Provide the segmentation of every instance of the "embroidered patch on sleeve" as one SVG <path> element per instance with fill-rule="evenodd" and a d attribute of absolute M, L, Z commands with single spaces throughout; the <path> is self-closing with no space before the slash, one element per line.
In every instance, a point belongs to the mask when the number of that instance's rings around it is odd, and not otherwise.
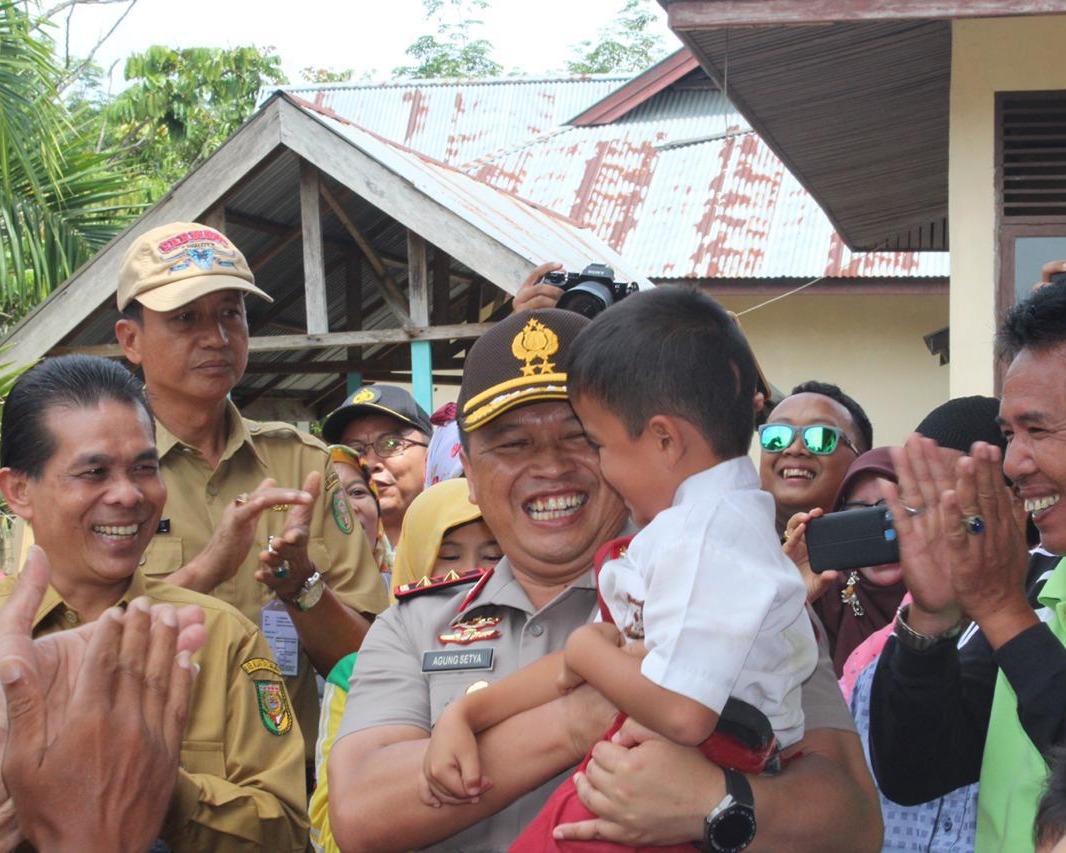
<path fill-rule="evenodd" d="M 344 494 L 339 489 L 333 493 L 331 500 L 331 509 L 333 517 L 337 526 L 343 533 L 347 535 L 351 534 L 354 528 L 354 522 L 350 506 Z"/>
<path fill-rule="evenodd" d="M 269 678 L 255 678 L 256 673 L 268 673 L 280 679 L 282 673 L 276 663 L 266 658 L 253 658 L 242 664 L 242 668 L 252 681 L 256 692 L 257 706 L 260 719 L 265 729 L 273 735 L 281 736 L 289 733 L 293 726 L 293 716 L 286 690 L 282 681 Z"/>

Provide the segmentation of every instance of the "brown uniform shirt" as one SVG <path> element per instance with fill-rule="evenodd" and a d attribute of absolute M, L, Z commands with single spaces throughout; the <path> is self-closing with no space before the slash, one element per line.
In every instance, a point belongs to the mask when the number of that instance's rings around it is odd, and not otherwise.
<path fill-rule="evenodd" d="M 322 442 L 284 423 L 251 421 L 243 418 L 231 403 L 228 410 L 229 437 L 219 466 L 213 471 L 198 451 L 183 444 L 157 420 L 156 439 L 168 495 L 163 518 L 170 531 L 157 533 L 146 550 L 143 571 L 148 576 L 165 577 L 191 560 L 206 546 L 226 507 L 239 494 L 253 491 L 265 477 L 272 477 L 281 487 L 300 488 L 309 471 L 322 471 L 323 491 L 314 509 L 310 528 L 309 556 L 334 594 L 347 606 L 361 613 L 379 613 L 389 602 L 360 523 L 349 510 Z M 253 578 L 259 566 L 258 554 L 270 535 L 281 535 L 289 508 L 278 506 L 261 514 L 252 548 L 234 577 L 217 586 L 210 594 L 236 607 L 247 619 L 260 626 L 260 608 L 275 597 L 269 588 Z M 301 649 L 298 676 L 286 680 L 305 739 L 305 758 L 312 762 L 318 722 L 318 697 L 313 666 Z"/>
<path fill-rule="evenodd" d="M 181 748 L 179 779 L 160 837 L 173 849 L 184 851 L 234 851 L 238 850 L 303 851 L 307 842 L 305 775 L 302 738 L 289 706 L 284 686 L 260 632 L 232 608 L 208 596 L 143 577 L 136 572 L 121 604 L 145 594 L 154 603 L 200 606 L 204 610 L 207 644 L 192 658 L 201 668 L 194 686 L 191 709 Z M 80 625 L 78 613 L 67 605 L 53 586 L 49 588 L 34 620 L 33 635 L 38 637 Z M 0 580 L 0 604 L 7 601 L 14 589 L 15 579 Z"/>

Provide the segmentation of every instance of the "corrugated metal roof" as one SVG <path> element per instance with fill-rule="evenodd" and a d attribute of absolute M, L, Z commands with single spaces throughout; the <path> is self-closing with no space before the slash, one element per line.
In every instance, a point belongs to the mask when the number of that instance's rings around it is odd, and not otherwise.
<path fill-rule="evenodd" d="M 694 75 L 656 94 L 610 125 L 573 127 L 553 125 L 537 135 L 526 131 L 535 125 L 499 127 L 508 105 L 527 108 L 531 94 L 555 105 L 597 101 L 618 79 L 402 85 L 305 89 L 345 119 L 424 154 L 451 163 L 482 182 L 535 203 L 589 228 L 643 275 L 653 279 L 946 278 L 950 263 L 947 253 L 850 252 L 822 210 L 768 146 L 751 129 L 749 122 L 712 83 Z M 512 140 L 509 148 L 488 144 L 488 133 Z M 409 121 L 415 100 L 426 107 L 414 125 Z M 457 146 L 452 132 L 462 127 L 464 142 Z M 569 106 L 555 110 L 554 118 L 568 117 Z"/>
<path fill-rule="evenodd" d="M 409 150 L 342 119 L 307 108 L 312 115 L 391 172 L 403 178 L 426 197 L 437 200 L 453 214 L 461 217 L 485 235 L 509 246 L 512 250 L 535 263 L 548 258 L 558 260 L 571 268 L 583 266 L 592 256 L 613 266 L 618 276 L 650 286 L 645 276 L 630 262 L 600 243 L 598 239 L 575 223 L 566 221 L 564 215 L 548 210 L 538 210 L 526 201 L 415 151 Z M 510 290 L 517 287 L 520 282 L 495 282 L 499 287 Z"/>
<path fill-rule="evenodd" d="M 469 168 L 478 178 L 585 224 L 644 274 L 654 279 L 846 277 L 853 278 L 947 277 L 949 261 L 946 253 L 853 253 L 844 246 L 822 209 L 719 91 L 664 92 L 614 125 L 573 128 L 558 132 Z"/>
<path fill-rule="evenodd" d="M 515 78 L 469 81 L 422 81 L 377 85 L 312 85 L 282 87 L 286 92 L 328 110 L 367 129 L 446 163 L 457 164 L 468 162 L 492 152 L 507 149 L 557 128 L 575 115 L 617 89 L 627 78 L 620 75 L 564 79 L 533 79 Z"/>

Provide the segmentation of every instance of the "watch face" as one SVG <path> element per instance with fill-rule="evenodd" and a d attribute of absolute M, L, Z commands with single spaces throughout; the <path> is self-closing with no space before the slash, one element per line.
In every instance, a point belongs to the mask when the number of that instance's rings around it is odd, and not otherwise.
<path fill-rule="evenodd" d="M 751 810 L 743 806 L 734 806 L 726 812 L 718 816 L 711 829 L 713 849 L 722 853 L 729 853 L 742 850 L 750 844 L 755 834 L 755 821 Z"/>

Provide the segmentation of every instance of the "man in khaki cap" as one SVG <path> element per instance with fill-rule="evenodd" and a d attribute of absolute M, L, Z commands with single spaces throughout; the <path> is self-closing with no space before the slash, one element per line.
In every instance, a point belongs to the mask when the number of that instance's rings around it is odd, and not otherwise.
<path fill-rule="evenodd" d="M 243 375 L 248 357 L 248 326 L 244 303 L 245 293 L 271 300 L 258 286 L 241 252 L 219 231 L 197 223 L 172 223 L 147 232 L 127 251 L 120 273 L 116 336 L 128 360 L 143 369 L 146 393 L 155 415 L 160 463 L 169 494 L 161 524 L 145 555 L 144 573 L 226 600 L 263 629 L 285 676 L 305 741 L 307 762 L 312 766 L 319 708 L 313 670 L 326 675 L 339 658 L 359 648 L 372 616 L 388 604 L 365 537 L 349 509 L 323 444 L 286 423 L 260 423 L 243 418 L 227 396 Z"/>

